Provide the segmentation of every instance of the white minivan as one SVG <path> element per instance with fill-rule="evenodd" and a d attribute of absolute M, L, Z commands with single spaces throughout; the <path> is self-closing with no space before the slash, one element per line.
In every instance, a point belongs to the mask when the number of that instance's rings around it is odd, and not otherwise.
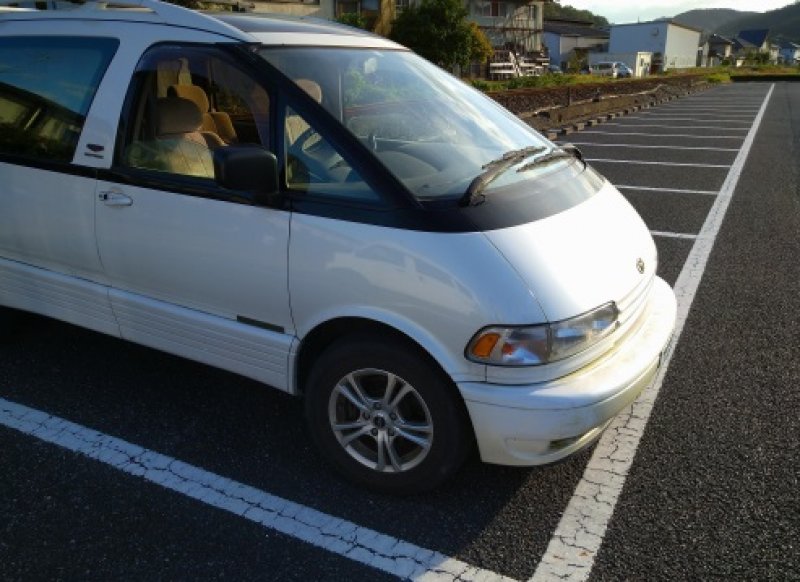
<path fill-rule="evenodd" d="M 608 61 L 604 62 L 597 62 L 592 67 L 592 74 L 600 76 L 609 76 L 613 78 L 629 78 L 633 77 L 633 72 L 625 63 L 616 61 Z"/>
<path fill-rule="evenodd" d="M 0 12 L 0 301 L 6 320 L 17 310 L 35 312 L 241 374 L 304 398 L 309 433 L 325 458 L 348 479 L 381 491 L 410 492 L 433 488 L 452 476 L 475 444 L 484 462 L 524 466 L 552 463 L 589 446 L 653 378 L 674 326 L 676 304 L 672 289 L 656 275 L 657 252 L 646 226 L 618 191 L 571 150 L 557 147 L 490 99 L 397 44 L 362 31 L 316 20 L 236 14 L 205 15 L 153 0 L 86 4 L 70 10 Z"/>

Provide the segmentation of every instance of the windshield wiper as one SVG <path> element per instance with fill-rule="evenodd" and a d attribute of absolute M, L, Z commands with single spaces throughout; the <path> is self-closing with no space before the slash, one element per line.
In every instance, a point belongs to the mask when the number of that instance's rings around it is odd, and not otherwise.
<path fill-rule="evenodd" d="M 565 158 L 575 158 L 582 162 L 586 168 L 586 163 L 583 158 L 582 152 L 575 146 L 571 144 L 564 144 L 558 149 L 552 149 L 547 153 L 536 158 L 527 164 L 517 169 L 517 172 L 524 172 L 539 166 L 547 164 Z"/>
<path fill-rule="evenodd" d="M 471 181 L 467 189 L 460 202 L 462 206 L 475 205 L 482 200 L 483 195 L 481 193 L 484 188 L 506 170 L 534 154 L 543 152 L 547 149 L 542 146 L 530 146 L 520 149 L 507 152 L 501 157 L 489 162 L 482 167 L 483 172 Z"/>

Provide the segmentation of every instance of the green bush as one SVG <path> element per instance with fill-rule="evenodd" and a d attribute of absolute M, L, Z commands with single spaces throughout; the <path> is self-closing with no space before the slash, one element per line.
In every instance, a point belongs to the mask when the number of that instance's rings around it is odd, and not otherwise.
<path fill-rule="evenodd" d="M 730 74 L 726 72 L 717 72 L 707 76 L 706 79 L 709 83 L 715 84 L 726 83 L 730 82 Z"/>
<path fill-rule="evenodd" d="M 342 24 L 362 29 L 367 29 L 367 24 L 365 18 L 361 14 L 357 13 L 344 13 L 337 17 L 336 21 Z"/>

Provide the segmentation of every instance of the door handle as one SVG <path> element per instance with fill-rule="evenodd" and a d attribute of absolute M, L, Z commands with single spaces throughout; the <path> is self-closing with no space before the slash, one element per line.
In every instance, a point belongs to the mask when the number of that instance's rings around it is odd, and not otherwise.
<path fill-rule="evenodd" d="M 132 198 L 116 190 L 105 191 L 99 193 L 99 199 L 104 202 L 107 206 L 131 206 L 133 202 Z"/>

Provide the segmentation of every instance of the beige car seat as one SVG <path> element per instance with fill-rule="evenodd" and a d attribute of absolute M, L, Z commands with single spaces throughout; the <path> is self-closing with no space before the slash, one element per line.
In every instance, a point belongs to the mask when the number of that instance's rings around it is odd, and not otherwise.
<path fill-rule="evenodd" d="M 286 117 L 286 128 L 285 126 L 287 145 L 293 145 L 298 138 L 310 127 L 298 114 L 293 114 Z M 296 79 L 295 83 L 319 103 L 322 103 L 322 92 L 319 84 L 309 79 Z"/>
<path fill-rule="evenodd" d="M 202 130 L 203 122 L 201 111 L 192 101 L 178 97 L 159 98 L 156 104 L 156 145 L 159 168 L 172 173 L 205 177 L 214 177 L 212 149 L 226 145 L 216 134 Z"/>
<path fill-rule="evenodd" d="M 210 111 L 210 102 L 206 93 L 201 87 L 195 85 L 183 84 L 175 84 L 168 88 L 167 95 L 173 97 L 179 97 L 191 100 L 198 107 L 202 114 L 202 131 L 207 131 L 215 134 L 221 138 L 225 143 L 235 143 L 237 140 L 237 135 L 229 115 L 225 112 Z"/>

